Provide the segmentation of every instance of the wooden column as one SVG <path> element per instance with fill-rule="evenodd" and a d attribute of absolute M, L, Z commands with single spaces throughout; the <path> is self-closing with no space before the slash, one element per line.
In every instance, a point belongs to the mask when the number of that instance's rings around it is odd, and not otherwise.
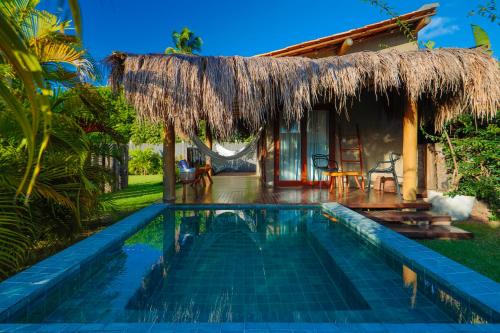
<path fill-rule="evenodd" d="M 163 202 L 171 202 L 175 201 L 175 131 L 173 123 L 168 123 L 164 125 L 163 158 Z"/>
<path fill-rule="evenodd" d="M 209 121 L 206 121 L 205 128 L 206 144 L 209 149 L 212 150 L 213 146 L 213 138 L 211 128 L 208 122 Z M 207 156 L 206 157 L 206 164 L 212 166 L 212 162 L 211 157 Z M 209 172 L 211 176 L 212 174 L 212 170 L 211 168 Z"/>
<path fill-rule="evenodd" d="M 417 188 L 417 152 L 418 116 L 417 103 L 408 98 L 406 102 L 403 118 L 403 152 L 402 150 L 403 158 L 403 199 L 412 201 L 416 200 Z"/>

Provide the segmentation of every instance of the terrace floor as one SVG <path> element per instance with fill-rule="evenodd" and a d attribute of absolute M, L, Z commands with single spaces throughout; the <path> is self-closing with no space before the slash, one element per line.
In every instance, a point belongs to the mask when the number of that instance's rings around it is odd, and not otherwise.
<path fill-rule="evenodd" d="M 200 185 L 196 187 L 187 186 L 186 195 L 184 199 L 182 187 L 177 190 L 176 203 L 197 204 L 201 203 L 238 204 L 254 203 L 267 204 L 313 204 L 325 202 L 338 202 L 352 209 L 397 209 L 406 208 L 427 209 L 431 206 L 422 200 L 412 202 L 404 201 L 394 193 L 388 193 L 372 190 L 369 194 L 357 189 L 351 188 L 340 196 L 336 193 L 329 193 L 327 187 L 312 186 L 269 188 L 263 187 L 257 176 L 248 174 L 233 174 L 229 175 L 219 175 L 213 177 L 213 184 L 204 187 Z"/>

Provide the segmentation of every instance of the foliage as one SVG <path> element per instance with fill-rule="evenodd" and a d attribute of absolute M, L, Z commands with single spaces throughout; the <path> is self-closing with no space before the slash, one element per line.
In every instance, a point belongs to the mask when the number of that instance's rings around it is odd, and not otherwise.
<path fill-rule="evenodd" d="M 49 13 L 35 10 L 38 0 L 5 0 L 0 3 L 0 66 L 2 75 L 0 79 L 0 107 L 1 125 L 15 125 L 16 134 L 11 137 L 0 137 L 1 153 L 0 159 L 2 174 L 0 178 L 0 276 L 5 275 L 19 267 L 22 263 L 31 240 L 32 220 L 29 207 L 31 197 L 41 192 L 37 179 L 41 174 L 45 151 L 48 147 L 53 118 L 51 99 L 52 93 L 50 86 L 52 82 L 62 82 L 66 75 L 72 76 L 71 67 L 77 71 L 92 68 L 79 50 L 77 40 L 63 34 L 69 24 L 55 20 Z M 71 7 L 77 30 L 81 30 L 77 0 L 71 0 Z"/>
<path fill-rule="evenodd" d="M 496 0 L 488 0 L 486 3 L 478 5 L 476 10 L 472 10 L 469 12 L 469 16 L 479 15 L 480 16 L 486 18 L 490 20 L 490 22 L 495 23 L 495 22 L 500 25 L 500 21 L 498 20 L 497 7 Z"/>
<path fill-rule="evenodd" d="M 442 142 L 448 171 L 453 175 L 449 195 L 470 195 L 486 202 L 489 206 L 493 213 L 493 218 L 497 218 L 500 207 L 500 152 L 498 148 L 500 144 L 500 122 L 498 116 L 492 121 L 480 123 L 470 115 L 464 115 L 448 125 L 449 134 L 445 131 L 440 135 L 432 135 L 423 133 L 429 138 L 436 142 Z"/>
<path fill-rule="evenodd" d="M 472 30 L 476 46 L 480 47 L 484 47 L 486 51 L 490 54 L 492 54 L 491 45 L 491 43 L 488 35 L 484 29 L 477 25 L 471 25 Z"/>
<path fill-rule="evenodd" d="M 129 168 L 129 173 L 136 175 L 147 175 L 158 174 L 162 172 L 162 157 L 159 153 L 155 152 L 150 148 L 142 149 L 144 150 L 139 149 L 131 151 L 130 155 Z"/>
<path fill-rule="evenodd" d="M 162 128 L 161 124 L 155 124 L 147 122 L 141 121 L 136 120 L 131 127 L 131 141 L 135 144 L 141 144 L 145 143 L 150 144 L 162 144 Z"/>
<path fill-rule="evenodd" d="M 172 34 L 172 39 L 175 47 L 168 47 L 165 51 L 166 54 L 192 54 L 195 52 L 200 52 L 203 43 L 202 39 L 194 34 L 191 30 L 186 27 L 184 27 L 180 33 L 175 31 Z"/>
<path fill-rule="evenodd" d="M 450 195 L 457 194 L 472 195 L 487 203 L 494 214 L 498 214 L 500 207 L 500 150 L 497 148 L 500 147 L 500 122 L 498 116 L 493 123 L 480 124 L 476 127 L 473 117 L 468 115 L 460 117 L 457 121 L 450 125 L 453 136 L 450 138 L 458 161 L 458 174 L 457 187 L 451 190 Z M 448 169 L 452 171 L 451 158 L 451 151 L 449 145 L 444 145 Z"/>
<path fill-rule="evenodd" d="M 134 112 L 125 102 L 121 95 L 114 95 L 106 88 L 96 88 L 83 82 L 97 77 L 92 60 L 81 46 L 77 37 L 65 33 L 70 26 L 69 21 L 62 21 L 50 13 L 36 9 L 37 0 L 7 0 L 0 3 L 0 119 L 0 277 L 8 275 L 21 267 L 26 261 L 26 252 L 37 244 L 48 242 L 52 239 L 72 239 L 102 210 L 105 203 L 100 196 L 107 184 L 113 184 L 114 179 L 110 171 L 99 163 L 97 157 L 102 160 L 112 157 L 121 158 L 117 145 L 128 142 Z M 70 6 L 75 16 L 75 26 L 80 34 L 79 13 L 76 1 L 71 1 Z"/>
<path fill-rule="evenodd" d="M 112 92 L 110 87 L 100 87 L 96 89 L 103 101 L 103 106 L 104 112 L 106 112 L 109 119 L 109 125 L 121 138 L 121 143 L 128 143 L 133 135 L 133 130 L 135 118 L 135 112 L 132 106 L 128 104 L 122 91 L 116 94 Z"/>
<path fill-rule="evenodd" d="M 397 24 L 400 30 L 408 40 L 408 41 L 413 42 L 417 41 L 417 37 L 413 31 L 408 23 L 404 21 L 399 18 L 399 14 L 384 0 L 362 0 L 362 1 L 370 4 L 375 7 L 379 8 L 380 12 L 387 15 L 392 18 L 396 20 L 396 24 Z"/>

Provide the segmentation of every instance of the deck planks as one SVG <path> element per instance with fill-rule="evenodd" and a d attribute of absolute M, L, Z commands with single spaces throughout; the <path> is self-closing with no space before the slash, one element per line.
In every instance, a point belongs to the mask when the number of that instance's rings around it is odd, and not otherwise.
<path fill-rule="evenodd" d="M 320 190 L 319 186 L 311 187 L 312 186 L 269 188 L 263 187 L 258 177 L 246 174 L 242 175 L 232 174 L 232 175 L 213 176 L 213 184 L 206 186 L 188 187 L 185 201 L 182 196 L 182 188 L 177 191 L 176 203 L 201 204 L 217 203 L 222 204 L 246 204 L 250 203 L 271 204 L 317 204 L 325 202 L 338 202 L 352 209 L 393 209 L 412 208 L 425 210 L 430 208 L 430 204 L 421 200 L 410 202 L 404 201 L 394 193 L 385 193 L 373 190 L 369 194 L 358 189 L 349 189 L 340 195 L 336 192 L 330 193 L 325 185 Z"/>

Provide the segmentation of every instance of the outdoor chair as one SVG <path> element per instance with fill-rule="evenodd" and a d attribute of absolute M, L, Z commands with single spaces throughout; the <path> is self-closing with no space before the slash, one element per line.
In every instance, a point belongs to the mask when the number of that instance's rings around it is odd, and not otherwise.
<path fill-rule="evenodd" d="M 397 194 L 401 196 L 400 188 L 397 176 L 395 169 L 395 164 L 401 157 L 401 155 L 393 152 L 390 153 L 389 161 L 381 161 L 377 162 L 376 166 L 368 171 L 367 175 L 368 179 L 368 195 L 370 192 L 371 175 L 374 173 L 379 173 L 392 174 L 395 182 Z"/>
<path fill-rule="evenodd" d="M 322 175 L 324 171 L 334 172 L 339 170 L 337 162 L 329 157 L 329 155 L 323 154 L 314 154 L 312 155 L 313 167 L 314 167 L 313 172 L 313 181 L 312 179 L 313 184 L 314 184 L 316 172 L 319 171 L 320 173 L 319 179 L 320 181 L 320 189 L 321 187 L 321 181 Z"/>

